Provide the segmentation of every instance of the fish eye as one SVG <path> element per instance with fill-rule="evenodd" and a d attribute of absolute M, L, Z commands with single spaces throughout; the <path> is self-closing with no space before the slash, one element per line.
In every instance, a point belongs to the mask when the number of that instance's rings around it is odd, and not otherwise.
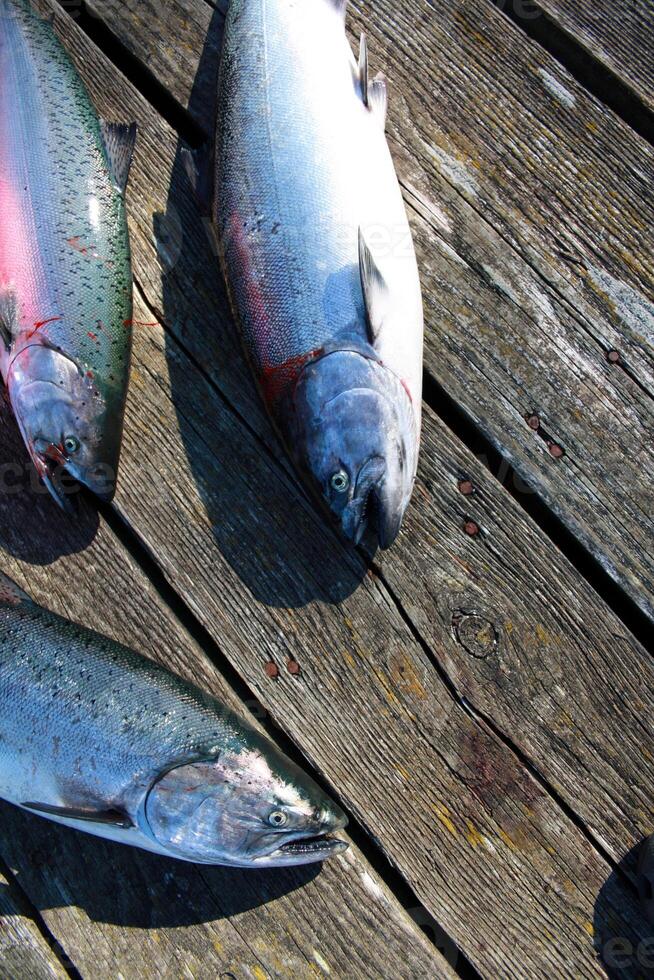
<path fill-rule="evenodd" d="M 268 817 L 268 822 L 273 826 L 277 828 L 285 826 L 288 821 L 288 817 L 287 814 L 279 810 L 275 810 L 270 813 Z"/>
<path fill-rule="evenodd" d="M 80 442 L 74 435 L 70 435 L 65 438 L 63 444 L 65 452 L 69 455 L 77 453 L 80 448 Z"/>
<path fill-rule="evenodd" d="M 332 489 L 338 493 L 342 493 L 346 492 L 350 484 L 350 479 L 347 473 L 343 470 L 339 470 L 332 475 L 330 482 Z"/>

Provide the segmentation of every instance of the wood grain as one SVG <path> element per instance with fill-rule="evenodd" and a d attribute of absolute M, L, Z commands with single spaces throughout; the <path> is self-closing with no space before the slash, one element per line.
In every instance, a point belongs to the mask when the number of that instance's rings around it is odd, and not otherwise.
<path fill-rule="evenodd" d="M 440 956 L 419 929 L 430 921 L 408 915 L 354 845 L 345 857 L 324 868 L 286 869 L 277 874 L 221 869 L 202 869 L 75 833 L 2 804 L 0 808 L 0 853 L 74 965 L 84 976 L 125 978 L 190 975 L 209 978 L 231 972 L 235 977 L 292 976 L 348 975 L 349 968 L 359 975 L 452 976 L 448 961 Z M 20 493 L 0 494 L 2 568 L 46 606 L 130 645 L 215 694 L 254 723 L 265 714 L 259 702 L 244 704 L 235 696 L 218 669 L 162 603 L 150 582 L 90 505 L 84 504 L 77 522 L 61 515 L 47 495 L 26 488 Z M 18 970 L 23 954 L 30 971 L 40 961 L 27 947 L 34 928 L 27 922 L 9 917 L 11 891 L 0 881 L 0 923 L 0 974 L 6 945 L 8 961 Z M 6 412 L 0 421 L 0 448 L 2 459 L 21 459 L 20 437 Z M 451 962 L 457 955 L 451 944 L 446 949 Z"/>
<path fill-rule="evenodd" d="M 444 687 L 431 659 L 408 630 L 382 580 L 370 576 L 357 554 L 337 543 L 289 479 L 246 379 L 221 302 L 219 280 L 206 245 L 191 235 L 199 221 L 177 181 L 174 136 L 132 89 L 119 83 L 113 70 L 68 23 L 61 24 L 82 67 L 100 104 L 114 115 L 119 105 L 139 118 L 142 130 L 129 198 L 138 282 L 165 312 L 168 328 L 212 367 L 212 383 L 201 375 L 171 337 L 152 326 L 137 332 L 135 371 L 130 397 L 124 470 L 118 506 L 242 676 L 312 760 L 342 792 L 348 804 L 480 968 L 501 976 L 516 964 L 511 950 L 519 943 L 527 974 L 572 963 L 584 976 L 597 968 L 591 940 L 593 900 L 604 901 L 606 865 L 505 745 L 471 717 Z M 573 584 L 594 637 L 610 663 L 611 650 L 596 622 L 618 625 L 554 551 L 539 563 L 539 587 L 564 622 L 558 580 Z M 451 584 L 459 583 L 452 569 L 465 568 L 459 509 L 443 507 L 458 491 L 440 475 L 441 458 L 422 478 L 441 510 Z M 162 284 L 152 233 L 152 212 L 165 207 L 170 172 L 174 208 L 185 247 Z M 428 414 L 425 466 L 435 453 L 476 465 L 438 421 Z M 522 515 L 498 487 L 490 484 L 505 526 L 515 529 L 514 548 L 543 549 L 538 535 L 521 539 Z M 433 532 L 423 527 L 410 538 L 410 549 L 426 559 L 420 575 L 432 575 Z M 621 852 L 620 833 L 630 842 L 641 814 L 630 813 L 631 826 L 611 827 L 616 854 Z M 543 948 L 540 909 L 557 937 L 557 948 Z M 268 681 L 262 667 L 272 657 L 282 668 L 280 682 Z M 540 652 L 526 630 L 527 655 L 552 657 L 549 640 Z M 283 672 L 290 655 L 301 663 L 300 680 Z M 494 894 L 492 906 L 479 916 L 478 894 Z M 568 785 L 588 783 L 581 761 Z M 137 315 L 144 322 L 152 321 L 152 310 L 141 302 Z M 623 896 L 618 903 L 629 916 L 637 915 Z M 397 834 L 397 825 L 411 828 L 410 838 Z M 524 582 L 510 587 L 527 597 Z M 164 245 L 175 253 L 172 232 Z M 634 659 L 645 656 L 633 643 Z M 510 568 L 515 552 L 503 556 Z M 539 753 L 537 768 L 548 763 Z"/>
<path fill-rule="evenodd" d="M 511 737 L 518 714 L 520 746 L 558 788 L 563 788 L 559 739 L 552 702 L 535 713 L 532 706 L 540 695 L 521 654 L 544 663 L 572 710 L 570 725 L 581 731 L 600 727 L 629 759 L 619 789 L 597 799 L 595 787 L 586 800 L 576 798 L 580 773 L 595 771 L 599 787 L 614 779 L 612 762 L 602 756 L 608 746 L 599 746 L 573 762 L 568 754 L 567 798 L 616 856 L 652 825 L 651 809 L 627 785 L 649 749 L 639 743 L 647 712 L 632 686 L 635 682 L 646 691 L 651 678 L 649 659 L 624 628 L 603 607 L 564 560 L 496 486 L 483 469 L 449 439 L 447 453 L 441 449 L 441 427 L 429 416 L 424 448 L 426 473 L 409 516 L 409 526 L 398 547 L 383 559 L 384 574 L 422 636 L 439 655 L 447 638 L 452 676 L 462 675 L 461 693 L 468 697 L 476 689 L 478 706 Z M 172 147 L 164 157 L 165 128 L 148 109 L 143 124 L 144 139 L 137 161 L 131 210 L 138 249 L 137 279 L 153 306 L 141 314 L 147 321 L 160 316 L 179 342 L 189 349 L 218 390 L 285 467 L 243 365 L 208 244 L 204 242 Z M 489 666 L 461 655 L 461 647 L 452 636 L 452 624 L 438 612 L 438 602 L 452 605 L 457 594 L 467 594 L 472 607 L 491 609 L 516 632 L 511 643 L 502 645 L 502 658 L 514 659 L 506 682 L 473 686 L 474 673 Z M 176 214 L 183 248 L 172 271 L 160 282 L 159 263 L 143 201 Z M 172 342 L 169 346 L 169 383 L 184 434 L 194 397 L 185 381 L 180 352 Z M 482 528 L 483 549 L 459 535 L 466 514 L 475 515 Z M 481 566 L 470 572 L 466 555 L 463 577 L 453 576 L 453 556 L 463 547 L 479 558 Z M 476 494 L 468 500 L 457 494 L 458 474 L 474 473 Z M 627 720 L 615 711 L 615 706 L 628 690 L 637 710 Z M 156 189 L 152 175 L 165 158 L 171 170 L 170 192 L 165 178 Z M 593 668 L 589 666 L 587 645 L 606 635 L 617 641 L 603 641 Z M 418 237 L 425 233 L 425 222 L 416 215 Z M 442 539 L 449 543 L 436 556 L 434 542 Z M 291 594 L 294 603 L 307 596 L 300 588 Z M 588 623 L 604 623 L 601 629 L 587 633 Z M 225 479 L 216 472 L 216 494 Z M 543 602 L 542 579 L 550 582 Z M 158 147 L 157 157 L 151 156 L 150 145 Z M 235 466 L 228 464 L 229 483 Z M 212 483 L 200 472 L 201 483 Z M 615 665 L 603 671 L 599 663 Z M 254 597 L 268 600 L 261 590 Z"/>
<path fill-rule="evenodd" d="M 37 924 L 31 916 L 29 908 L 13 883 L 0 870 L 0 980 L 63 980 L 68 974 L 42 934 Z"/>
<path fill-rule="evenodd" d="M 532 43 L 496 9 L 481 0 L 400 5 L 389 0 L 352 5 L 348 26 L 353 40 L 366 29 L 374 67 L 382 66 L 390 81 L 389 139 L 413 222 L 423 280 L 427 324 L 426 368 L 439 387 L 453 397 L 518 473 L 528 492 L 536 492 L 649 616 L 654 618 L 654 557 L 648 545 L 652 532 L 654 462 L 652 458 L 654 367 L 654 269 L 647 237 L 652 218 L 653 149 L 587 94 L 548 54 Z M 168 0 L 143 18 L 140 0 L 90 0 L 88 5 L 159 80 L 211 140 L 215 107 L 215 80 L 224 14 L 201 0 Z M 167 52 L 179 34 L 183 53 L 180 70 Z M 542 419 L 538 434 L 529 428 L 525 418 L 535 413 Z M 618 349 L 621 363 L 609 365 L 607 354 Z M 565 457 L 554 459 L 551 444 L 561 445 Z M 195 250 L 192 227 L 184 247 Z"/>
<path fill-rule="evenodd" d="M 610 3 L 599 4 L 593 0 L 538 0 L 538 6 L 549 15 L 553 21 L 631 88 L 650 110 L 654 110 L 654 10 L 649 0 L 614 0 Z"/>
<path fill-rule="evenodd" d="M 485 975 L 509 976 L 515 964 L 512 948 L 519 940 L 525 976 L 546 968 L 555 974 L 571 961 L 582 976 L 595 974 L 595 958 L 589 930 L 595 914 L 594 902 L 610 869 L 509 750 L 451 697 L 429 657 L 407 629 L 382 581 L 370 575 L 356 554 L 341 546 L 298 494 L 289 478 L 172 344 L 154 330 L 139 335 L 126 434 L 127 460 L 118 507 L 259 699 L 331 783 L 424 902 Z M 493 893 L 495 901 L 481 919 L 476 895 Z M 145 481 L 138 460 L 139 452 L 159 468 Z M 279 666 L 280 679 L 271 682 L 263 667 L 271 659 Z M 544 926 L 558 937 L 550 949 L 542 939 Z M 286 671 L 290 658 L 301 664 L 297 678 Z M 185 378 L 186 399 L 172 378 Z M 415 539 L 412 546 L 422 551 L 425 542 Z M 211 569 L 211 575 L 197 575 L 197 568 Z M 496 943 L 499 929 L 507 945 Z M 175 389 L 174 418 L 170 385 Z"/>

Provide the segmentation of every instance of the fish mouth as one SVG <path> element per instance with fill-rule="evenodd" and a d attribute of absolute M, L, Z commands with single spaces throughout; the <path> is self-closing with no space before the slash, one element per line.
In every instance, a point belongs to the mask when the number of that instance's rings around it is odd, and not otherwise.
<path fill-rule="evenodd" d="M 119 433 L 103 434 L 100 422 L 104 403 L 78 363 L 63 353 L 45 345 L 35 344 L 20 351 L 11 362 L 6 381 L 11 406 L 24 442 L 37 473 L 59 507 L 68 514 L 76 514 L 79 491 L 83 486 L 102 501 L 110 501 L 114 494 L 120 445 Z M 78 434 L 84 448 L 74 459 L 65 450 L 64 432 L 68 432 L 77 439 Z M 98 459 L 108 459 L 113 465 L 97 463 Z M 81 420 L 82 432 L 76 423 Z"/>
<path fill-rule="evenodd" d="M 335 853 L 341 853 L 348 848 L 348 844 L 341 839 L 327 835 L 286 842 L 280 847 L 276 853 L 295 856 L 300 855 L 311 855 L 316 858 L 321 858 L 332 855 Z"/>
<path fill-rule="evenodd" d="M 28 443 L 28 448 L 32 461 L 41 480 L 57 504 L 66 514 L 73 516 L 77 514 L 79 505 L 76 496 L 76 486 L 64 486 L 63 477 L 67 471 L 67 460 L 63 453 L 54 445 L 41 448 L 32 443 Z"/>
<path fill-rule="evenodd" d="M 343 531 L 346 537 L 356 545 L 360 543 L 368 529 L 374 529 L 381 549 L 386 550 L 393 544 L 399 532 L 403 516 L 403 508 L 397 505 L 389 485 L 386 462 L 383 457 L 375 456 L 368 460 L 359 472 L 353 496 L 343 512 L 341 520 Z"/>
<path fill-rule="evenodd" d="M 349 846 L 347 842 L 330 834 L 306 836 L 286 841 L 270 853 L 254 858 L 255 864 L 294 865 L 322 861 L 346 851 Z"/>
<path fill-rule="evenodd" d="M 289 831 L 282 835 L 274 834 L 268 837 L 267 852 L 254 857 L 253 863 L 257 865 L 272 865 L 276 866 L 305 864 L 324 860 L 345 852 L 349 846 L 347 842 L 335 836 L 335 832 L 342 830 L 347 826 L 348 818 L 344 812 L 332 804 L 323 814 L 322 819 L 312 828 L 303 831 Z"/>
<path fill-rule="evenodd" d="M 60 448 L 41 439 L 27 445 L 31 458 L 40 478 L 59 507 L 67 514 L 73 516 L 79 512 L 79 495 L 81 488 L 85 488 L 102 502 L 110 503 L 115 493 L 115 484 L 105 476 L 95 476 L 65 455 Z M 64 484 L 64 477 L 69 478 Z"/>

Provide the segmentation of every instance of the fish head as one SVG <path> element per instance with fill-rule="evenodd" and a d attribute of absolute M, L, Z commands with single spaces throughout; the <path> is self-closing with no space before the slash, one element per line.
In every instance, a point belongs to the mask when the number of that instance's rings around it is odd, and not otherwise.
<path fill-rule="evenodd" d="M 110 427 L 104 424 L 106 415 L 104 402 L 91 376 L 63 353 L 45 345 L 34 345 L 21 350 L 11 363 L 7 378 L 8 393 L 18 425 L 37 472 L 58 504 L 67 511 L 72 511 L 71 491 L 75 489 L 74 484 L 67 486 L 61 481 L 64 473 L 102 499 L 107 501 L 113 499 L 120 446 L 120 426 Z"/>
<path fill-rule="evenodd" d="M 416 470 L 419 432 L 410 396 L 403 382 L 377 359 L 351 350 L 340 350 L 325 355 L 306 365 L 294 387 L 293 430 L 289 442 L 299 465 L 338 521 L 346 537 L 358 544 L 368 527 L 375 532 L 381 548 L 388 548 L 396 538 L 412 493 Z"/>
<path fill-rule="evenodd" d="M 204 761 L 193 762 L 171 769 L 155 782 L 144 803 L 147 831 L 159 847 L 172 856 L 199 863 L 261 868 L 303 864 L 321 861 L 347 849 L 347 842 L 329 836 L 346 825 L 347 817 L 315 782 L 272 745 L 257 737 L 249 740 L 247 748 L 232 748 Z"/>

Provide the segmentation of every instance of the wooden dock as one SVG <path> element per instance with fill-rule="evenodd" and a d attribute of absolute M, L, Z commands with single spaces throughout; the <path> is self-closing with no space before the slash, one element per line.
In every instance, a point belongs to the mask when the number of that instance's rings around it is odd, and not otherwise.
<path fill-rule="evenodd" d="M 179 150 L 211 139 L 226 0 L 36 0 L 41 11 L 56 10 L 55 25 L 105 117 L 139 123 L 139 138 L 128 195 L 138 320 L 119 490 L 114 505 L 98 510 L 86 503 L 75 522 L 7 467 L 26 458 L 8 409 L 0 417 L 0 566 L 45 605 L 137 648 L 204 686 L 255 720 L 330 788 L 350 815 L 351 849 L 323 867 L 254 873 L 185 865 L 74 833 L 0 804 L 0 978 L 390 978 L 641 977 L 654 975 L 654 927 L 642 917 L 634 882 L 636 845 L 654 829 L 654 547 L 654 303 L 653 214 L 654 12 L 649 0 L 354 0 L 347 16 L 352 39 L 367 30 L 372 68 L 386 72 L 390 94 L 388 133 L 415 235 L 426 306 L 425 423 L 418 483 L 404 531 L 391 552 L 372 555 L 345 545 L 303 495 L 264 414 L 239 347 L 217 266 L 186 180 Z"/>

